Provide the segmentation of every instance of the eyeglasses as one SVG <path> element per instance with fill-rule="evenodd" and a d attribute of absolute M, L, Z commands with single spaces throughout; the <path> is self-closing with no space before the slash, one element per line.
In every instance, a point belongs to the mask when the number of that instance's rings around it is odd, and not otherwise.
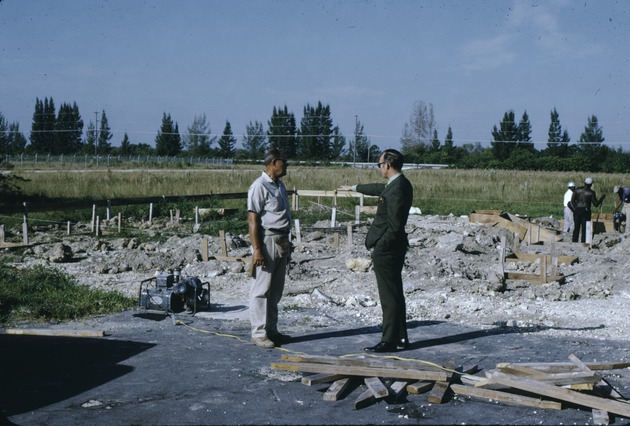
<path fill-rule="evenodd" d="M 379 168 L 382 166 L 380 165 L 387 164 L 386 162 L 385 162 L 380 162 L 376 164 L 376 167 Z"/>

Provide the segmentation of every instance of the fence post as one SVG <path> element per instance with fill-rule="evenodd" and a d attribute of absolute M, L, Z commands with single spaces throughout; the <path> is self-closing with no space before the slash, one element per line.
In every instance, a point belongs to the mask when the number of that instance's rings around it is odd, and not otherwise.
<path fill-rule="evenodd" d="M 300 224 L 299 219 L 295 219 L 295 227 L 296 239 L 296 243 L 301 243 L 301 235 Z"/>
<path fill-rule="evenodd" d="M 348 247 L 352 247 L 353 245 L 353 228 L 351 224 L 348 224 L 347 227 L 347 245 Z"/>
<path fill-rule="evenodd" d="M 122 215 L 119 211 L 118 216 L 118 233 L 122 232 L 121 231 L 121 225 Z"/>
<path fill-rule="evenodd" d="M 360 211 L 361 207 L 360 205 L 356 205 L 355 208 L 355 223 L 358 224 L 360 223 Z"/>
<path fill-rule="evenodd" d="M 67 235 L 70 235 L 71 233 L 71 222 L 69 221 L 67 221 Z"/>
<path fill-rule="evenodd" d="M 0 243 L 4 243 L 5 241 L 5 237 L 4 224 L 0 225 Z"/>
<path fill-rule="evenodd" d="M 96 216 L 96 220 L 95 235 L 98 236 L 100 235 L 100 217 L 98 216 Z"/>
<path fill-rule="evenodd" d="M 111 200 L 107 200 L 106 218 L 109 221 L 111 218 Z"/>
<path fill-rule="evenodd" d="M 332 209 L 331 222 L 331 228 L 334 228 L 336 225 L 336 207 L 335 205 Z"/>
<path fill-rule="evenodd" d="M 91 232 L 94 233 L 95 224 L 96 218 L 96 206 L 94 203 L 93 207 L 92 216 L 91 228 Z"/>
<path fill-rule="evenodd" d="M 27 207 L 27 203 L 25 201 L 23 204 L 24 209 L 23 218 L 23 244 L 28 244 L 28 221 L 27 217 L 28 217 Z"/>
<path fill-rule="evenodd" d="M 152 223 L 153 213 L 153 203 L 150 203 L 149 210 L 149 216 L 148 220 L 150 224 Z"/>

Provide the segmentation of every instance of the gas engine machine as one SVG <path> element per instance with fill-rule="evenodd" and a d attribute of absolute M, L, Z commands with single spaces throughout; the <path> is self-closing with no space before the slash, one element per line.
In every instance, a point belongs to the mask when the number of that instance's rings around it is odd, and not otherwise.
<path fill-rule="evenodd" d="M 200 310 L 209 310 L 210 306 L 210 287 L 208 282 L 202 282 L 198 277 L 186 276 L 182 277 L 179 268 L 173 271 L 163 272 L 156 276 L 144 280 L 140 283 L 139 296 L 139 307 L 149 310 L 160 310 L 169 313 L 178 313 L 186 311 L 194 314 Z"/>

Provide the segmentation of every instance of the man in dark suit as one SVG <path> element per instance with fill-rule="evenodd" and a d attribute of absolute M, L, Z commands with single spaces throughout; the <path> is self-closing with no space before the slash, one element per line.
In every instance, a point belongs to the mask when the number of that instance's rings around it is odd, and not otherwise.
<path fill-rule="evenodd" d="M 381 154 L 377 165 L 383 178 L 387 179 L 387 184 L 377 183 L 351 186 L 345 185 L 338 188 L 340 190 L 353 190 L 368 195 L 379 196 L 376 216 L 366 236 L 366 248 L 373 249 L 372 258 L 383 315 L 381 341 L 374 346 L 364 348 L 369 352 L 391 352 L 409 348 L 406 319 L 406 307 L 401 274 L 408 245 L 407 235 L 405 229 L 409 212 L 413 199 L 413 189 L 411 183 L 401 172 L 403 164 L 403 155 L 395 149 L 387 149 Z"/>

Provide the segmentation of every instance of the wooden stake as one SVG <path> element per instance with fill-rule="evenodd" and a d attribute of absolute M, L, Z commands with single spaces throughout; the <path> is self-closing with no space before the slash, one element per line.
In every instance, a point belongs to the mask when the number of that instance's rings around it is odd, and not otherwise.
<path fill-rule="evenodd" d="M 202 255 L 202 260 L 204 261 L 208 261 L 209 257 L 208 248 L 208 237 L 206 236 L 205 235 L 202 239 L 202 245 L 201 249 Z"/>
<path fill-rule="evenodd" d="M 347 226 L 347 245 L 348 247 L 352 247 L 353 245 L 353 232 L 352 225 L 350 224 L 348 225 Z"/>
<path fill-rule="evenodd" d="M 227 249 L 225 237 L 225 232 L 224 230 L 220 230 L 219 233 L 220 244 L 221 250 L 221 255 L 225 257 L 227 257 Z"/>
<path fill-rule="evenodd" d="M 301 236 L 300 223 L 299 219 L 295 219 L 295 227 L 296 239 L 296 243 L 301 243 Z"/>

